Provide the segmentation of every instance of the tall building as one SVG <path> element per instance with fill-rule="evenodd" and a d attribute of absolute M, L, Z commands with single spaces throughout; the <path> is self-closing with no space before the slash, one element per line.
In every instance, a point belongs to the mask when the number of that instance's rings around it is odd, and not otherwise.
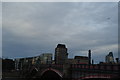
<path fill-rule="evenodd" d="M 55 49 L 55 64 L 65 64 L 65 62 L 68 58 L 68 55 L 66 46 L 63 44 L 58 44 L 56 48 Z"/>
<path fill-rule="evenodd" d="M 114 63 L 114 59 L 113 54 L 112 52 L 108 52 L 110 53 L 105 57 L 106 63 Z"/>

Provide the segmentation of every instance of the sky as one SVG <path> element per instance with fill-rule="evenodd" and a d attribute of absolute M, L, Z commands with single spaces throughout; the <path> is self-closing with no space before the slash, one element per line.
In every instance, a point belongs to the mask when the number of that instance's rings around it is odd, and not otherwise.
<path fill-rule="evenodd" d="M 0 58 L 2 55 L 2 3 L 0 1 Z"/>
<path fill-rule="evenodd" d="M 0 1 L 7 2 L 119 2 L 119 0 L 2 0 Z"/>
<path fill-rule="evenodd" d="M 6 58 L 13 58 L 26 57 L 35 56 L 39 55 L 43 53 L 52 53 L 54 54 L 56 45 L 59 44 L 65 44 L 68 49 L 69 58 L 74 58 L 74 56 L 88 56 L 88 50 L 91 49 L 92 51 L 92 59 L 94 59 L 95 63 L 97 63 L 101 61 L 105 61 L 105 57 L 109 52 L 113 52 L 114 58 L 118 57 L 118 3 L 116 2 L 30 2 L 3 2 L 2 5 L 2 56 Z"/>

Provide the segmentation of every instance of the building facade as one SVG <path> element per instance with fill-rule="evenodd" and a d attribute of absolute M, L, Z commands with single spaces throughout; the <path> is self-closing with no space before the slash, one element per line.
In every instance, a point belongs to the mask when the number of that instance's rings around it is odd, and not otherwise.
<path fill-rule="evenodd" d="M 1 65 L 2 69 L 3 73 L 5 71 L 10 71 L 15 69 L 15 63 L 13 59 L 2 59 L 2 67 Z"/>
<path fill-rule="evenodd" d="M 40 55 L 40 60 L 41 62 L 39 63 L 44 64 L 52 64 L 52 53 L 44 53 Z"/>
<path fill-rule="evenodd" d="M 42 54 L 41 55 L 32 57 L 20 58 L 15 59 L 15 69 L 18 70 L 22 70 L 24 66 L 30 67 L 28 66 L 34 65 L 47 64 L 52 64 L 52 53 L 44 53 Z"/>
<path fill-rule="evenodd" d="M 63 44 L 58 44 L 56 48 L 55 49 L 55 64 L 65 64 L 65 63 L 68 58 L 68 54 L 66 46 Z"/>
<path fill-rule="evenodd" d="M 66 60 L 66 64 L 89 64 L 89 58 L 85 56 L 75 56 L 74 59 L 70 58 Z"/>
<path fill-rule="evenodd" d="M 110 51 L 108 55 L 106 55 L 105 59 L 106 63 L 114 63 L 114 59 L 112 51 L 111 53 Z"/>
<path fill-rule="evenodd" d="M 40 64 L 40 56 L 36 56 L 32 57 L 28 57 L 22 58 L 17 58 L 13 61 L 15 61 L 15 69 L 18 70 L 22 70 L 24 66 L 27 66 L 28 67 L 32 65 L 39 64 Z"/>
<path fill-rule="evenodd" d="M 74 59 L 76 60 L 76 64 L 89 64 L 89 58 L 85 56 L 75 56 Z"/>

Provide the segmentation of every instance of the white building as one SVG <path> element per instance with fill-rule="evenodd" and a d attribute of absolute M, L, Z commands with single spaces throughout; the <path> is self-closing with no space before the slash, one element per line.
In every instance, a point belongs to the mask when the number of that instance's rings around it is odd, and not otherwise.
<path fill-rule="evenodd" d="M 44 53 L 40 55 L 40 58 L 41 64 L 51 64 L 52 62 L 52 53 Z"/>

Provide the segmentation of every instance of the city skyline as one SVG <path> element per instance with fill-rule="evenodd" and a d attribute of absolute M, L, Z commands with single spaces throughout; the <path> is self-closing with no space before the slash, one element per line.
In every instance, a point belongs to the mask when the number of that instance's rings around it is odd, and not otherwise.
<path fill-rule="evenodd" d="M 99 3 L 93 2 L 86 2 L 66 3 L 53 3 L 55 2 L 47 3 L 41 3 L 43 2 L 35 3 L 21 3 L 13 2 L 15 3 L 10 2 L 12 3 L 2 3 L 3 15 L 3 20 L 2 37 L 3 39 L 2 44 L 3 52 L 2 50 L 2 55 L 9 58 L 24 57 L 39 55 L 41 53 L 53 53 L 54 55 L 56 45 L 60 43 L 66 44 L 70 58 L 76 56 L 74 55 L 82 56 L 86 56 L 89 49 L 93 50 L 92 51 L 92 59 L 95 59 L 96 62 L 100 62 L 102 57 L 102 61 L 104 61 L 106 56 L 109 52 L 113 52 L 114 58 L 118 57 L 118 22 L 117 24 L 118 18 L 118 3 L 116 2 L 103 2 Z"/>

